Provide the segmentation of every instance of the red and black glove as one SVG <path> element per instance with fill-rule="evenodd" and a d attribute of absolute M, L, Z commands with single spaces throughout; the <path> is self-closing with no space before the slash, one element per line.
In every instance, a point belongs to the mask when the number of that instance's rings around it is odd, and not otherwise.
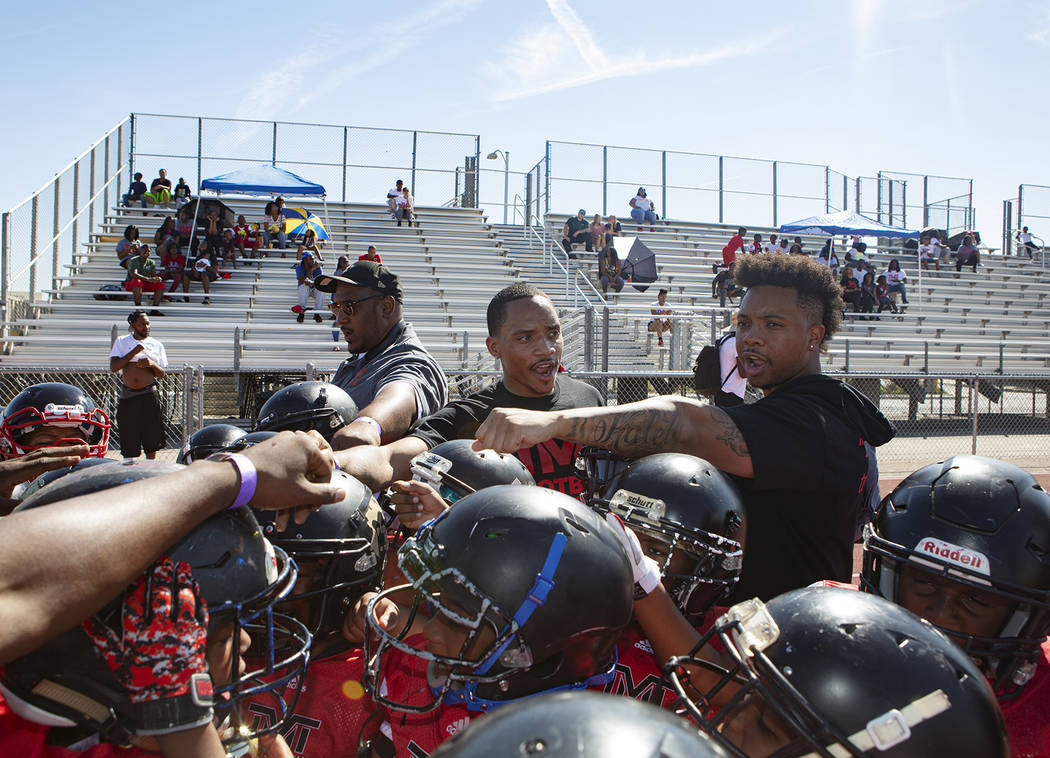
<path fill-rule="evenodd" d="M 133 584 L 124 601 L 120 635 L 93 616 L 83 623 L 83 627 L 134 705 L 136 713 L 136 733 L 140 735 L 166 734 L 203 725 L 212 719 L 212 686 L 205 660 L 208 613 L 188 564 L 180 561 L 176 566 L 170 557 L 162 556 Z"/>

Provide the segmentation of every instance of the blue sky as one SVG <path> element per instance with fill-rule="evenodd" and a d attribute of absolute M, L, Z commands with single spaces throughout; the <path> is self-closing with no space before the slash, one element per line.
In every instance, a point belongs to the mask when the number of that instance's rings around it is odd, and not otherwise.
<path fill-rule="evenodd" d="M 9 110 L 0 127 L 0 153 L 6 181 L 0 187 L 0 208 L 22 199 L 129 111 L 241 117 L 480 133 L 483 154 L 497 147 L 510 151 L 512 170 L 525 171 L 541 157 L 546 138 L 820 163 L 856 176 L 881 169 L 974 177 L 979 227 L 989 242 L 998 239 L 1002 199 L 1015 195 L 1018 182 L 1050 184 L 1050 153 L 1044 144 L 1048 111 L 1045 83 L 1050 70 L 1050 2 L 935 0 L 859 0 L 855 2 L 612 2 L 608 0 L 427 0 L 405 4 L 185 2 L 174 5 L 41 2 L 9 9 L 0 44 Z"/>

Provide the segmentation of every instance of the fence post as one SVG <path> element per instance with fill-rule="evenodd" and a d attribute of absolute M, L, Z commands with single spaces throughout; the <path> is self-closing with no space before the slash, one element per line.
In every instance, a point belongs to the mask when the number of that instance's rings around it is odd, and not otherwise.
<path fill-rule="evenodd" d="M 78 160 L 74 165 L 72 202 L 72 206 L 71 210 L 74 217 L 71 229 L 71 263 L 77 251 L 78 229 L 78 221 L 76 216 L 79 211 L 79 169 L 80 163 Z M 119 185 L 117 190 L 118 206 L 122 195 Z"/>
<path fill-rule="evenodd" d="M 233 373 L 237 397 L 238 408 L 242 407 L 243 399 L 243 391 L 240 366 L 241 356 L 241 339 L 242 333 L 240 327 L 235 327 L 233 334 Z"/>
<path fill-rule="evenodd" d="M 602 149 L 602 200 L 603 216 L 608 216 L 607 207 L 607 156 L 608 146 L 603 144 Z"/>
<path fill-rule="evenodd" d="M 845 343 L 844 370 L 843 368 L 844 373 L 848 373 L 850 369 L 850 341 L 846 338 Z"/>
<path fill-rule="evenodd" d="M 668 360 L 667 371 L 673 371 L 677 369 L 677 356 L 679 344 L 679 321 L 676 319 L 672 319 L 671 327 L 669 335 L 668 356 Z"/>
<path fill-rule="evenodd" d="M 36 262 L 32 260 L 35 258 L 38 238 L 38 205 L 39 195 L 34 195 L 32 199 L 31 208 L 31 231 L 30 248 L 29 252 L 31 261 L 30 268 L 28 300 L 31 303 L 34 299 L 36 287 Z"/>
<path fill-rule="evenodd" d="M 188 364 L 184 364 L 183 371 L 183 391 L 182 446 L 186 445 L 189 438 L 194 432 L 193 428 L 195 415 L 195 405 L 193 397 L 195 384 L 194 381 L 194 368 Z"/>
<path fill-rule="evenodd" d="M 54 184 L 53 213 L 53 241 L 51 246 L 52 262 L 51 273 L 52 277 L 51 284 L 51 289 L 55 288 L 59 272 L 58 253 L 58 237 L 60 225 L 59 221 L 60 209 L 60 176 L 56 176 Z M 107 155 L 108 153 L 108 137 L 107 139 Z"/>
<path fill-rule="evenodd" d="M 665 149 L 661 154 L 662 160 L 662 202 L 661 209 L 662 217 L 666 220 L 668 218 L 667 201 L 667 153 Z"/>
<path fill-rule="evenodd" d="M 877 219 L 880 223 L 883 221 L 882 204 L 882 172 L 878 171 L 876 176 L 877 186 Z"/>
<path fill-rule="evenodd" d="M 602 356 L 601 363 L 602 371 L 607 373 L 609 364 L 609 346 L 610 324 L 610 310 L 608 306 L 604 306 L 602 317 Z"/>
<path fill-rule="evenodd" d="M 929 344 L 928 340 L 924 340 L 924 348 L 923 371 L 925 373 L 929 373 Z"/>
<path fill-rule="evenodd" d="M 1004 348 L 1005 346 L 1003 342 L 999 342 L 999 360 L 998 373 L 1003 375 L 1004 371 Z"/>
<path fill-rule="evenodd" d="M 843 173 L 842 182 L 842 194 L 843 210 L 848 210 L 848 177 Z"/>
<path fill-rule="evenodd" d="M 1016 228 L 1019 229 L 1024 225 L 1023 220 L 1023 189 L 1024 185 L 1021 183 L 1018 187 L 1017 212 L 1016 221 Z"/>
<path fill-rule="evenodd" d="M 346 186 L 347 168 L 348 146 L 348 127 L 344 126 L 343 131 L 342 172 L 342 201 L 346 203 Z"/>
<path fill-rule="evenodd" d="M 272 127 L 272 165 L 275 166 L 276 164 L 277 146 L 277 123 L 278 122 L 274 121 Z"/>
<path fill-rule="evenodd" d="M 95 149 L 93 148 L 90 152 L 89 181 L 89 186 L 88 197 L 93 198 L 95 194 L 96 183 L 95 156 Z M 94 230 L 95 210 L 95 205 L 93 201 L 89 200 L 88 213 L 88 231 L 89 239 Z"/>
<path fill-rule="evenodd" d="M 970 395 L 970 402 L 972 410 L 971 452 L 975 456 L 977 453 L 978 412 L 978 398 L 977 391 L 979 378 L 975 375 L 971 380 Z"/>
<path fill-rule="evenodd" d="M 122 187 L 122 175 L 119 171 L 119 157 L 121 154 L 121 147 L 123 143 L 123 128 L 121 124 L 117 129 L 117 153 L 118 157 L 117 162 L 118 166 L 114 168 L 117 175 L 116 186 L 116 204 L 119 206 L 123 196 Z M 74 201 L 74 214 L 76 211 L 76 204 Z"/>
<path fill-rule="evenodd" d="M 128 155 L 129 175 L 129 187 L 133 179 L 134 170 L 135 166 L 134 159 L 135 154 L 134 150 L 135 144 L 135 114 L 131 113 L 129 118 L 130 122 L 129 131 L 129 151 Z"/>
<path fill-rule="evenodd" d="M 777 224 L 777 161 L 772 161 L 772 215 L 773 221 L 772 225 L 776 228 Z"/>
<path fill-rule="evenodd" d="M 1010 232 L 1012 228 L 1012 203 L 1008 200 L 1003 200 L 1002 229 L 1002 253 L 1004 257 L 1010 255 L 1011 251 L 1011 242 L 1012 240 Z"/>
<path fill-rule="evenodd" d="M 857 177 L 855 180 L 855 211 L 859 213 L 864 213 L 861 204 L 861 177 Z"/>
<path fill-rule="evenodd" d="M 545 172 L 545 206 L 544 213 L 549 215 L 551 202 L 550 197 L 551 190 L 550 179 L 550 166 L 551 162 L 550 147 L 551 143 L 548 139 L 545 146 L 544 168 Z"/>
<path fill-rule="evenodd" d="M 593 371 L 594 360 L 593 349 L 593 334 L 594 330 L 593 317 L 593 309 L 588 305 L 584 310 L 584 367 L 587 372 Z"/>
<path fill-rule="evenodd" d="M 462 337 L 462 351 L 464 363 L 467 359 L 469 354 L 469 333 L 467 330 L 463 330 Z"/>
<path fill-rule="evenodd" d="M 825 212 L 829 214 L 831 210 L 830 203 L 830 167 L 826 165 L 825 168 Z"/>
<path fill-rule="evenodd" d="M 110 137 L 107 135 L 105 139 L 104 154 L 104 168 L 103 172 L 104 176 L 103 195 L 103 218 L 108 213 L 109 207 L 109 181 L 110 145 Z M 58 199 L 57 191 L 58 181 L 58 177 L 56 177 L 56 199 L 55 214 L 57 217 Z"/>
<path fill-rule="evenodd" d="M 316 368 L 314 363 L 308 362 L 306 365 L 306 370 L 305 381 L 315 381 L 315 370 Z"/>
<path fill-rule="evenodd" d="M 532 226 L 533 194 L 534 190 L 533 185 L 533 175 L 531 170 L 526 174 L 525 181 L 525 194 L 524 225 L 527 228 Z M 531 246 L 531 236 L 530 239 L 530 248 Z"/>
<path fill-rule="evenodd" d="M 202 171 L 203 121 L 202 117 L 198 117 L 197 144 L 197 189 L 199 194 L 201 183 L 203 180 Z"/>
<path fill-rule="evenodd" d="M 966 230 L 971 230 L 975 224 L 973 203 L 973 180 L 972 177 L 969 181 L 968 201 L 966 214 L 967 218 Z"/>
<path fill-rule="evenodd" d="M 902 228 L 907 229 L 907 183 L 905 180 L 902 184 L 902 201 L 901 205 L 902 211 Z"/>
<path fill-rule="evenodd" d="M 923 228 L 929 227 L 929 215 L 928 192 L 928 184 L 929 176 L 924 174 L 923 181 Z"/>
<path fill-rule="evenodd" d="M 724 156 L 720 155 L 718 159 L 718 219 L 719 223 L 724 223 Z"/>
<path fill-rule="evenodd" d="M 416 188 L 417 151 L 417 140 L 418 132 L 414 130 L 412 134 L 411 172 L 410 175 L 411 187 Z M 476 178 L 475 183 L 475 193 L 477 197 L 479 189 Z M 480 168 L 476 169 L 480 174 Z"/>
<path fill-rule="evenodd" d="M 10 231 L 11 225 L 9 212 L 4 212 L 0 218 L 0 320 L 3 324 L 0 328 L 0 336 L 7 336 L 7 323 L 10 319 L 9 289 L 10 281 Z"/>

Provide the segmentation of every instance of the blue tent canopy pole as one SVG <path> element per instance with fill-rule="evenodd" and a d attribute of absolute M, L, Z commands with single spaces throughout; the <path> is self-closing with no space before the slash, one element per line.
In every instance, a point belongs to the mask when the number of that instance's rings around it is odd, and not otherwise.
<path fill-rule="evenodd" d="M 200 196 L 203 191 L 210 191 L 217 197 L 223 192 L 236 194 L 321 197 L 323 205 L 326 229 L 329 223 L 325 188 L 321 185 L 307 180 L 293 173 L 269 164 L 261 164 L 203 180 L 199 187 L 189 245 L 191 250 L 200 206 Z"/>

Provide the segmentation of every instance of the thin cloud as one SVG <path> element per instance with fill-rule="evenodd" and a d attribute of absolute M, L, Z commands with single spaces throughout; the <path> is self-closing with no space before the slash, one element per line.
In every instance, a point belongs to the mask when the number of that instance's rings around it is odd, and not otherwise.
<path fill-rule="evenodd" d="M 1038 16 L 1037 20 L 1032 25 L 1033 29 L 1024 36 L 1028 40 L 1042 45 L 1046 45 L 1050 39 L 1050 4 L 1043 3 L 1039 5 L 1032 4 L 1031 10 Z"/>
<path fill-rule="evenodd" d="M 595 42 L 589 30 L 563 0 L 548 0 L 548 6 L 559 6 L 556 25 L 549 24 L 521 35 L 512 42 L 503 60 L 485 66 L 492 77 L 512 80 L 491 96 L 494 101 L 503 102 L 569 89 L 611 79 L 643 76 L 667 70 L 702 67 L 733 58 L 755 54 L 786 36 L 787 28 L 770 30 L 762 34 L 753 34 L 746 39 L 701 52 L 683 55 L 652 58 L 641 52 L 619 56 L 613 64 Z M 566 26 L 570 17 L 564 10 L 569 10 L 577 28 L 575 36 L 570 36 Z M 573 56 L 566 43 L 571 42 L 579 57 Z"/>

